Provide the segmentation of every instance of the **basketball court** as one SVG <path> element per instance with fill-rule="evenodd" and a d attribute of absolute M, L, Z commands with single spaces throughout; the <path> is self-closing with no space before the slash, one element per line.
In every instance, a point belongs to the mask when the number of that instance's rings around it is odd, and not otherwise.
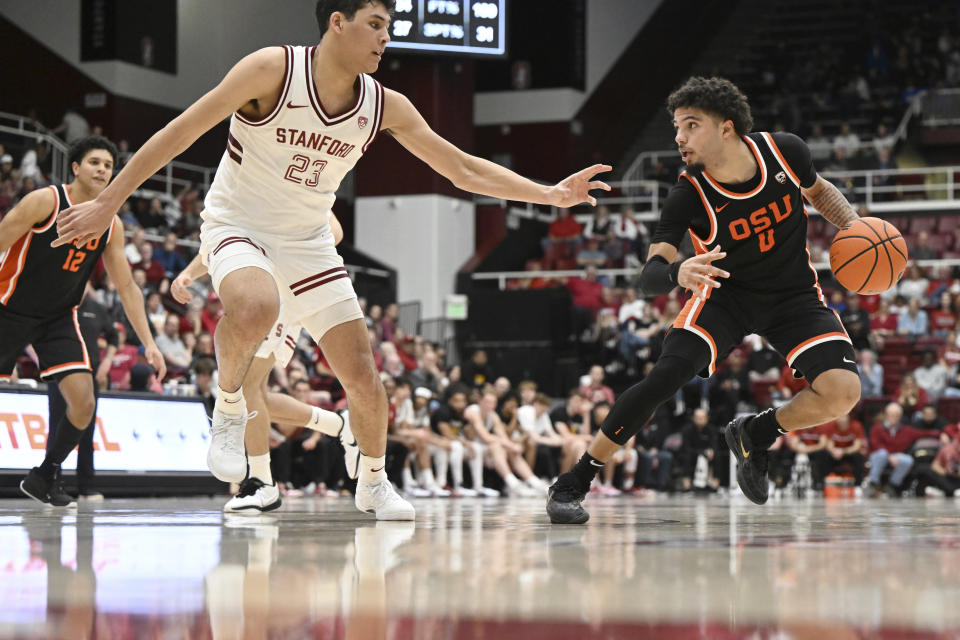
<path fill-rule="evenodd" d="M 538 499 L 418 499 L 416 523 L 377 522 L 356 511 L 348 497 L 288 499 L 280 511 L 252 516 L 222 514 L 219 498 L 109 500 L 68 514 L 24 507 L 23 501 L 0 501 L 0 636 L 24 638 L 88 637 L 225 638 L 675 638 L 955 638 L 959 632 L 960 510 L 952 500 L 785 500 L 758 507 L 742 500 L 716 497 L 588 498 L 592 519 L 586 526 L 550 526 Z"/>

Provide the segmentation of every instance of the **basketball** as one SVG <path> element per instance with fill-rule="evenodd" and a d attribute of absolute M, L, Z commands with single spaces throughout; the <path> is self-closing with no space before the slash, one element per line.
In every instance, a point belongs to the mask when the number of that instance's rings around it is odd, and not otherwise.
<path fill-rule="evenodd" d="M 886 221 L 873 217 L 863 217 L 856 220 L 847 228 L 837 233 L 830 247 L 830 266 L 838 282 L 847 289 L 865 295 L 875 294 L 888 290 L 898 282 L 904 272 L 908 258 L 907 244 L 897 229 Z"/>

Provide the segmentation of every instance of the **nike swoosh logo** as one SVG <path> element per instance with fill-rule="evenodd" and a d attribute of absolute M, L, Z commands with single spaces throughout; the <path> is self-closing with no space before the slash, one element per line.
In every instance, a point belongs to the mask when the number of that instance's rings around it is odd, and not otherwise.
<path fill-rule="evenodd" d="M 375 473 L 380 471 L 384 469 L 384 466 L 380 466 L 382 467 L 375 469 L 370 469 L 372 470 L 370 471 Z"/>
<path fill-rule="evenodd" d="M 730 203 L 728 202 L 721 206 L 715 208 L 716 213 L 719 213 L 729 205 Z"/>
<path fill-rule="evenodd" d="M 751 454 L 745 450 L 742 443 L 742 439 L 741 437 L 740 442 L 741 449 L 744 459 L 748 459 Z"/>
<path fill-rule="evenodd" d="M 310 105 L 293 105 L 292 100 L 287 103 L 287 108 L 293 109 L 300 108 L 305 108 Z"/>
<path fill-rule="evenodd" d="M 856 362 L 852 360 L 851 360 L 844 356 L 842 359 L 844 360 L 842 361 L 852 364 L 856 364 Z"/>
<path fill-rule="evenodd" d="M 604 463 L 603 462 L 595 461 L 590 461 L 590 463 L 592 466 L 599 467 L 603 467 L 604 465 Z"/>

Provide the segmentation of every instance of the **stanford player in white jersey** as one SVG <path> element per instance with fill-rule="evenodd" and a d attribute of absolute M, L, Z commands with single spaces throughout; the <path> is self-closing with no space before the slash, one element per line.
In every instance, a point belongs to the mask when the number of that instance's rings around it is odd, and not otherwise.
<path fill-rule="evenodd" d="M 247 418 L 240 383 L 261 341 L 276 319 L 281 299 L 318 342 L 348 395 L 353 429 L 362 453 L 356 502 L 359 509 L 376 513 L 378 519 L 413 519 L 413 508 L 395 494 L 382 468 L 386 446 L 387 400 L 375 367 L 362 315 L 325 222 L 336 186 L 379 131 L 388 131 L 407 149 L 461 189 L 502 199 L 566 207 L 596 202 L 589 190 L 610 188 L 593 177 L 611 169 L 605 165 L 590 166 L 552 186 L 539 185 L 507 169 L 465 153 L 435 133 L 407 98 L 378 84 L 365 74 L 376 72 L 387 44 L 393 0 L 318 0 L 316 12 L 322 40 L 315 48 L 269 47 L 249 55 L 231 69 L 221 83 L 156 134 L 134 155 L 112 184 L 98 198 L 63 212 L 58 221 L 59 243 L 88 240 L 102 233 L 121 204 L 138 186 L 224 118 L 231 116 L 231 139 L 211 191 L 202 231 L 202 251 L 226 312 L 215 332 L 220 375 L 209 463 L 218 478 L 242 480 L 246 470 L 242 435 Z"/>

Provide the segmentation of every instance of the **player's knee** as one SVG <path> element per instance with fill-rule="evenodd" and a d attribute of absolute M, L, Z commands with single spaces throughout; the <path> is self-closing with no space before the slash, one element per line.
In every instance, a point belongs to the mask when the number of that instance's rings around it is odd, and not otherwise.
<path fill-rule="evenodd" d="M 95 402 L 92 393 L 90 397 L 82 397 L 74 399 L 68 403 L 68 407 L 70 414 L 70 422 L 75 426 L 84 429 L 88 426 L 94 415 L 95 411 Z"/>
<path fill-rule="evenodd" d="M 279 303 L 275 296 L 257 296 L 250 299 L 245 305 L 239 306 L 226 314 L 236 322 L 236 327 L 262 340 L 264 335 L 271 330 L 277 318 L 279 311 Z"/>
<path fill-rule="evenodd" d="M 838 373 L 847 375 L 836 375 L 831 378 L 828 385 L 824 385 L 824 390 L 820 392 L 825 395 L 827 406 L 832 417 L 848 414 L 860 400 L 861 387 L 859 377 L 851 372 L 843 371 Z"/>

